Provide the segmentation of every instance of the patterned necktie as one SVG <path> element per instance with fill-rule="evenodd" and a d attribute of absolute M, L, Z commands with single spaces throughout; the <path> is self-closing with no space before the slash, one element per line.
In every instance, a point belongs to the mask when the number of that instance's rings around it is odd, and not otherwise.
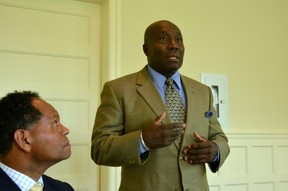
<path fill-rule="evenodd" d="M 29 191 L 43 191 L 43 184 L 39 182 L 37 182 L 34 186 L 29 189 Z"/>
<path fill-rule="evenodd" d="M 173 83 L 173 79 L 169 78 L 167 78 L 165 82 L 167 85 L 166 92 L 165 90 L 166 105 L 168 112 L 174 123 L 175 122 L 179 122 L 184 123 L 185 121 L 185 109 L 183 103 L 179 94 L 173 87 L 172 85 Z"/>

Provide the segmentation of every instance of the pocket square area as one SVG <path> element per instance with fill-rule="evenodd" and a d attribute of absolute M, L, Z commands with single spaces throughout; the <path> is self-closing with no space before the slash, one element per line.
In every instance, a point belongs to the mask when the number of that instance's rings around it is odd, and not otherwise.
<path fill-rule="evenodd" d="M 205 118 L 209 118 L 212 117 L 213 113 L 211 111 L 207 111 L 205 114 Z"/>

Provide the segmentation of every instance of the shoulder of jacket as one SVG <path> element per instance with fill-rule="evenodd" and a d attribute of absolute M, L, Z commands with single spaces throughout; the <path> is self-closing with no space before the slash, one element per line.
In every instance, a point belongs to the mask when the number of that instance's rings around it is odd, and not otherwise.
<path fill-rule="evenodd" d="M 203 88 L 207 89 L 205 88 L 209 88 L 208 86 L 198 81 L 183 75 L 181 75 L 181 77 L 183 84 L 190 84 L 194 87 Z"/>

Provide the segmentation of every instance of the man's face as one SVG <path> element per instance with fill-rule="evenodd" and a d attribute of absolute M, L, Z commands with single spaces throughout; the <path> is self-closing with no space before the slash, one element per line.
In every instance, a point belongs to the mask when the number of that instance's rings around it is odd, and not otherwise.
<path fill-rule="evenodd" d="M 60 123 L 60 118 L 58 112 L 48 103 L 43 100 L 39 99 L 35 99 L 32 103 L 42 114 L 41 119 L 33 125 L 32 129 L 30 130 L 32 139 L 32 147 L 31 151 L 33 159 L 38 162 L 41 162 L 53 165 L 61 160 L 69 158 L 71 154 L 71 147 L 68 140 L 67 135 L 70 131 Z"/>
<path fill-rule="evenodd" d="M 172 23 L 165 21 L 160 21 L 151 26 L 147 31 L 147 34 L 145 38 L 145 43 L 143 46 L 143 50 L 147 57 L 149 65 L 155 70 L 167 77 L 173 75 L 182 65 L 184 53 L 185 48 L 184 47 L 182 35 L 180 29 Z"/>

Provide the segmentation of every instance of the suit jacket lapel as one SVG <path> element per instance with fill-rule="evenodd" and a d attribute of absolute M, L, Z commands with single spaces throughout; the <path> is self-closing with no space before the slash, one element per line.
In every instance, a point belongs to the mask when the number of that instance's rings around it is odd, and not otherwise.
<path fill-rule="evenodd" d="M 51 182 L 44 174 L 43 177 L 44 187 L 43 191 L 56 191 L 55 187 L 53 187 L 51 186 Z"/>
<path fill-rule="evenodd" d="M 153 111 L 156 115 L 156 116 L 160 116 L 164 111 L 167 112 L 166 107 L 159 93 L 150 77 L 146 67 L 145 67 L 139 72 L 138 73 L 136 84 L 140 86 L 137 90 L 141 96 L 142 96 Z M 193 108 L 195 111 L 195 107 L 190 107 L 191 103 L 188 102 L 188 96 L 190 100 L 190 96 L 192 99 L 192 103 L 194 106 L 195 96 L 195 95 L 193 91 L 192 85 L 188 83 L 188 82 L 184 77 L 183 80 L 183 86 L 186 92 L 187 106 L 188 104 L 187 111 L 187 116 L 191 114 L 191 112 L 193 116 L 195 116 L 193 113 Z M 167 124 L 172 123 L 172 119 L 167 114 L 163 121 L 163 124 Z M 176 146 L 179 150 L 179 141 L 177 140 L 173 142 L 175 147 Z M 187 124 L 189 121 L 189 125 L 193 121 L 193 119 L 187 117 Z"/>
<path fill-rule="evenodd" d="M 158 116 L 160 116 L 165 110 L 166 112 L 166 107 L 162 100 L 161 96 L 160 96 L 158 91 L 155 86 L 149 75 L 146 67 L 139 72 L 138 73 L 136 82 L 139 87 L 138 86 L 137 90 L 139 93 L 147 103 L 155 114 Z M 167 117 L 163 120 L 163 123 L 169 123 L 169 119 L 171 123 L 171 121 L 172 120 Z"/>
<path fill-rule="evenodd" d="M 187 107 L 186 110 L 186 126 L 189 127 L 193 127 L 196 120 L 197 106 L 196 108 L 197 102 L 197 93 L 195 89 L 194 90 L 193 85 L 189 79 L 184 76 L 181 76 L 182 83 L 185 93 L 186 99 L 186 103 Z M 187 137 L 186 134 L 190 134 L 193 133 L 190 131 L 195 131 L 195 129 L 188 128 L 190 129 L 186 131 L 185 132 L 184 137 Z M 185 141 L 186 140 L 182 140 L 182 146 Z M 187 135 L 189 136 L 191 135 Z"/>
<path fill-rule="evenodd" d="M 197 103 L 196 95 L 196 91 L 195 91 L 191 82 L 191 81 L 185 77 L 183 76 L 181 77 L 183 86 L 185 92 L 187 109 L 186 118 L 186 122 L 187 126 L 191 126 L 195 120 L 194 119 L 196 115 L 196 107 L 195 107 Z"/>
<path fill-rule="evenodd" d="M 7 174 L 0 168 L 0 189 L 1 191 L 4 190 L 2 191 L 6 190 L 9 191 L 7 190 L 12 191 L 21 191 L 20 189 Z"/>

